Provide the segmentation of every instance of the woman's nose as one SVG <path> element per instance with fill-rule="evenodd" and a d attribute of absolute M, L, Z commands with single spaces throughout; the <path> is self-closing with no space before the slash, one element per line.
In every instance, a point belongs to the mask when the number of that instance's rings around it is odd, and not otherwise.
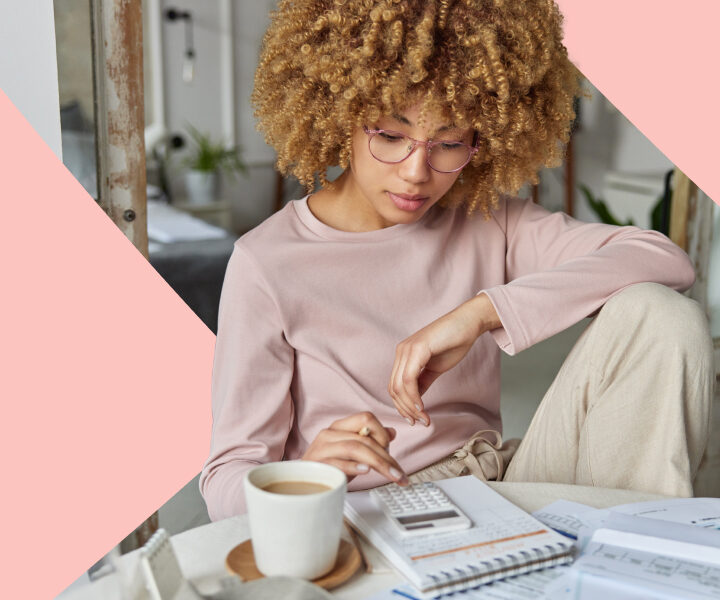
<path fill-rule="evenodd" d="M 422 183 L 428 180 L 430 176 L 430 168 L 428 164 L 428 150 L 426 144 L 417 144 L 415 148 L 407 158 L 399 164 L 400 169 L 399 174 L 405 180 L 414 183 Z"/>

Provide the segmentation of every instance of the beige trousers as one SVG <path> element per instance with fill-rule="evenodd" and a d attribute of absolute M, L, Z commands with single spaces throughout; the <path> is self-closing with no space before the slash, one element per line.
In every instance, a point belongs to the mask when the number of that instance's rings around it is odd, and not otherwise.
<path fill-rule="evenodd" d="M 609 300 L 579 338 L 538 408 L 523 440 L 503 441 L 497 431 L 478 431 L 465 445 L 447 457 L 409 476 L 413 483 L 472 473 L 483 480 L 550 482 L 626 489 L 677 496 L 692 496 L 692 483 L 709 436 L 714 376 L 712 343 L 706 318 L 698 304 L 662 285 L 647 283 L 630 286 Z"/>

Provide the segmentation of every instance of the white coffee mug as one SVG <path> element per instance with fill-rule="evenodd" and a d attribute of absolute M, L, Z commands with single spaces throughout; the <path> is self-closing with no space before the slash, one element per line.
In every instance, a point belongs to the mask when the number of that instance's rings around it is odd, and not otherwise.
<path fill-rule="evenodd" d="M 254 468 L 247 473 L 244 484 L 248 511 L 249 525 L 256 565 L 260 572 L 267 576 L 282 575 L 312 580 L 330 572 L 335 565 L 341 534 L 343 518 L 343 506 L 347 483 L 345 474 L 337 468 L 327 464 L 310 461 L 297 460 L 268 463 Z M 314 493 L 300 494 L 276 493 L 262 489 L 276 482 L 310 482 L 324 485 L 330 489 Z"/>

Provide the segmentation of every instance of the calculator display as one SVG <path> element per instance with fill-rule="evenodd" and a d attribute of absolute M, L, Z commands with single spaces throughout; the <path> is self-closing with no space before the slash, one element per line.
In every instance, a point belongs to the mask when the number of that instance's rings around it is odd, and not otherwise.
<path fill-rule="evenodd" d="M 424 513 L 420 514 L 396 517 L 401 524 L 405 525 L 422 522 L 458 517 L 458 513 L 452 510 L 448 511 L 431 513 Z"/>

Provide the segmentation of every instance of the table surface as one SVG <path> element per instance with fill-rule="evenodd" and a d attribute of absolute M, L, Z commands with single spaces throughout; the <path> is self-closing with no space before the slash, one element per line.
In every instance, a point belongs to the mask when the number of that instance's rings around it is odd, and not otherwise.
<path fill-rule="evenodd" d="M 185 577 L 195 583 L 200 592 L 211 593 L 217 590 L 219 579 L 228 575 L 224 563 L 226 555 L 236 546 L 249 537 L 246 515 L 241 515 L 182 532 L 172 537 L 172 543 Z M 626 503 L 662 499 L 668 497 L 631 491 L 559 484 L 537 483 L 489 482 L 488 485 L 518 506 L 531 513 L 559 499 L 570 500 L 598 508 L 605 508 Z M 374 550 L 370 548 L 369 559 L 373 566 L 373 574 L 365 574 L 361 568 L 348 582 L 331 591 L 334 597 L 348 600 L 363 598 L 398 585 L 402 580 Z M 96 598 L 112 599 L 119 596 L 117 580 L 111 574 L 90 584 L 72 586 L 59 596 L 57 600 L 88 600 Z M 122 557 L 122 567 L 128 573 L 132 573 L 137 565 L 138 557 L 136 551 Z"/>

